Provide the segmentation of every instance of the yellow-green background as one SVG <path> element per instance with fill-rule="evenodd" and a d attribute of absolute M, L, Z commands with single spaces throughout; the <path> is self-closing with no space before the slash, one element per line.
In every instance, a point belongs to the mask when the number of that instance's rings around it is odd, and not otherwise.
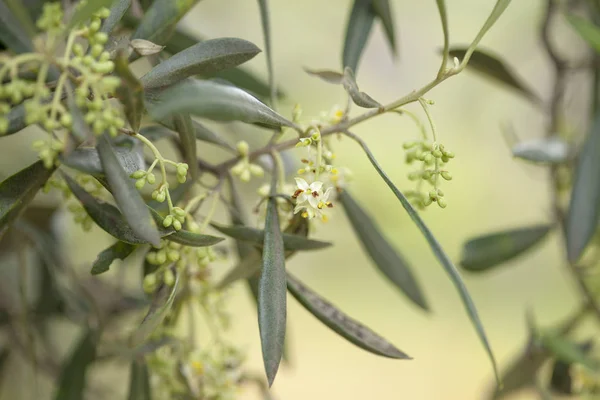
<path fill-rule="evenodd" d="M 433 311 L 427 315 L 412 305 L 377 273 L 363 253 L 340 209 L 333 209 L 331 222 L 320 226 L 316 237 L 335 242 L 333 249 L 297 255 L 287 263 L 289 270 L 352 316 L 365 323 L 413 357 L 412 361 L 394 361 L 372 355 L 339 338 L 290 298 L 288 310 L 293 366 L 281 369 L 272 390 L 280 399 L 482 399 L 492 383 L 492 368 L 449 279 L 398 202 L 355 144 L 345 139 L 336 145 L 338 164 L 351 168 L 356 177 L 349 189 L 371 213 L 391 242 L 406 255 L 423 286 Z M 543 222 L 551 218 L 546 170 L 513 160 L 500 128 L 509 123 L 522 139 L 543 136 L 546 122 L 545 115 L 512 92 L 468 72 L 448 80 L 426 96 L 436 102 L 432 109 L 441 142 L 457 154 L 448 167 L 455 179 L 443 186 L 449 206 L 444 211 L 434 205 L 421 215 L 452 259 L 458 263 L 462 243 L 469 237 L 495 230 Z M 572 282 L 561 261 L 562 253 L 554 234 L 535 250 L 486 275 L 464 275 L 500 365 L 508 361 L 526 339 L 525 311 L 529 306 L 541 324 L 554 322 L 569 314 L 577 304 Z M 316 115 L 346 101 L 342 90 L 305 74 L 301 67 L 339 69 L 343 36 L 351 1 L 270 0 L 276 80 L 289 96 L 279 106 L 286 115 L 295 103 L 301 103 L 305 116 Z M 442 33 L 434 1 L 391 1 L 400 56 L 393 60 L 380 25 L 376 24 L 361 61 L 357 78 L 361 89 L 384 104 L 428 83 L 438 71 Z M 540 45 L 539 32 L 544 1 L 514 1 L 483 41 L 481 45 L 502 55 L 544 100 L 550 95 L 552 71 Z M 205 1 L 200 3 L 182 22 L 185 27 L 206 37 L 242 37 L 264 47 L 257 3 L 249 0 Z M 399 189 L 410 189 L 413 185 L 405 178 L 410 168 L 404 165 L 402 143 L 418 136 L 411 120 L 387 115 L 359 125 L 353 130 L 364 138 Z M 256 317 L 243 284 L 235 287 L 230 308 L 234 315 L 232 336 L 248 350 L 250 368 L 263 373 Z M 472 39 L 494 5 L 493 0 L 448 0 L 451 44 L 467 45 Z M 76 246 L 78 263 L 85 272 L 99 250 L 111 243 L 109 236 L 99 233 L 90 241 L 76 230 L 68 235 Z M 2 166 L 5 173 L 18 169 L 35 156 L 27 149 L 15 153 L 16 146 L 26 146 L 15 136 L 2 141 Z M 587 83 L 582 75 L 567 96 L 568 105 L 585 104 Z M 561 49 L 580 56 L 578 38 L 559 26 Z M 266 77 L 264 51 L 246 65 Z M 585 128 L 585 120 L 578 115 L 568 122 L 576 129 Z M 251 131 L 257 141 L 268 138 L 268 134 Z M 240 398 L 254 398 L 257 394 L 250 388 Z M 237 135 L 243 135 L 243 127 L 236 125 Z M 410 111 L 421 112 L 414 104 L 409 106 Z M 517 398 L 536 398 L 530 393 Z M 215 265 L 215 269 L 225 269 L 227 265 Z"/>

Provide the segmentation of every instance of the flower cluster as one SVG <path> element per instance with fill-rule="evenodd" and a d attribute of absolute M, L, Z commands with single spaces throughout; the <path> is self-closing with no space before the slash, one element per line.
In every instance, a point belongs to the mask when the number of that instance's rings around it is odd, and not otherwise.
<path fill-rule="evenodd" d="M 249 157 L 249 147 L 248 143 L 244 141 L 240 141 L 237 145 L 238 151 L 241 157 L 240 161 L 232 167 L 231 172 L 234 176 L 239 176 L 240 180 L 244 182 L 249 182 L 252 176 L 260 177 L 264 176 L 264 171 L 260 165 L 254 164 L 250 162 Z"/>

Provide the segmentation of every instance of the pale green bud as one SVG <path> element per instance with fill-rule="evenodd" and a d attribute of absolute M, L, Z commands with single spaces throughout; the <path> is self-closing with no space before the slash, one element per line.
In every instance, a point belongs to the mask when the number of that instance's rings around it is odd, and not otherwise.
<path fill-rule="evenodd" d="M 247 142 L 245 141 L 241 141 L 237 143 L 237 149 L 240 155 L 245 156 L 247 155 L 249 150 L 249 146 Z"/>
<path fill-rule="evenodd" d="M 104 32 L 97 32 L 94 36 L 94 41 L 102 45 L 106 43 L 108 40 L 108 35 Z"/>
<path fill-rule="evenodd" d="M 62 125 L 66 128 L 70 128 L 72 125 L 73 119 L 71 115 L 67 113 L 66 113 L 61 116 L 60 121 L 61 125 Z"/>
<path fill-rule="evenodd" d="M 150 293 L 154 291 L 156 289 L 157 279 L 155 274 L 149 274 L 144 277 L 143 284 L 143 289 L 146 293 Z M 148 253 L 151 254 L 156 254 L 154 253 Z"/>
<path fill-rule="evenodd" d="M 444 192 L 440 189 L 437 189 L 437 194 L 439 197 L 443 197 L 444 196 Z"/>
<path fill-rule="evenodd" d="M 84 52 L 84 50 L 81 44 L 79 43 L 75 43 L 72 48 L 72 51 L 74 55 L 79 56 L 83 56 Z"/>
<path fill-rule="evenodd" d="M 166 193 L 164 191 L 160 191 L 157 196 L 155 200 L 159 202 L 160 203 L 164 202 L 166 198 Z"/>
<path fill-rule="evenodd" d="M 172 213 L 175 215 L 180 216 L 185 216 L 186 214 L 185 210 L 184 210 L 179 207 L 175 207 L 172 209 Z"/>
<path fill-rule="evenodd" d="M 93 123 L 93 130 L 96 135 L 99 135 L 103 133 L 107 127 L 107 125 L 104 120 L 100 119 L 96 119 Z"/>
<path fill-rule="evenodd" d="M 164 264 L 166 261 L 166 252 L 165 250 L 161 250 L 156 253 L 156 260 L 159 265 Z"/>
<path fill-rule="evenodd" d="M 441 175 L 443 179 L 448 180 L 446 181 L 452 180 L 452 175 L 447 171 L 443 171 L 439 174 Z"/>
<path fill-rule="evenodd" d="M 429 165 L 434 163 L 435 159 L 433 155 L 430 153 L 428 153 L 424 156 L 423 160 L 425 163 Z"/>
<path fill-rule="evenodd" d="M 51 131 L 56 128 L 56 121 L 50 119 L 46 119 L 43 124 L 45 130 L 46 129 L 47 131 Z"/>
<path fill-rule="evenodd" d="M 429 192 L 429 198 L 430 198 L 435 201 L 438 197 L 438 196 L 437 192 L 432 190 L 432 191 Z"/>
<path fill-rule="evenodd" d="M 175 262 L 179 260 L 180 258 L 180 253 L 176 250 L 171 250 L 167 252 L 167 259 L 171 262 Z"/>
<path fill-rule="evenodd" d="M 103 51 L 105 52 L 102 52 L 98 59 L 99 59 L 100 62 L 105 62 L 110 60 L 110 53 L 107 51 Z"/>
<path fill-rule="evenodd" d="M 425 197 L 422 201 L 424 206 L 428 206 L 434 201 L 429 197 Z"/>
<path fill-rule="evenodd" d="M 142 170 L 138 170 L 134 172 L 129 176 L 134 179 L 138 179 L 142 178 L 146 176 L 146 171 Z"/>
<path fill-rule="evenodd" d="M 98 18 L 92 18 L 92 19 L 88 27 L 89 31 L 92 32 L 96 32 L 100 29 L 101 25 L 101 20 Z M 95 40 L 95 37 L 94 38 Z"/>
<path fill-rule="evenodd" d="M 251 175 L 249 170 L 248 169 L 244 169 L 241 173 L 240 176 L 240 180 L 243 182 L 249 182 L 251 178 Z"/>
<path fill-rule="evenodd" d="M 186 182 L 187 178 L 186 175 L 177 175 L 177 181 L 182 184 Z"/>
<path fill-rule="evenodd" d="M 6 133 L 8 131 L 9 123 L 8 119 L 4 118 L 0 118 L 0 135 L 2 135 Z"/>
<path fill-rule="evenodd" d="M 155 265 L 157 264 L 156 257 L 156 252 L 148 252 L 146 256 L 146 261 L 151 264 Z M 148 274 L 147 276 L 149 276 Z"/>
<path fill-rule="evenodd" d="M 182 229 L 182 225 L 180 221 L 176 219 L 174 220 L 173 221 L 173 228 L 177 231 L 181 230 Z"/>
<path fill-rule="evenodd" d="M 91 66 L 95 62 L 94 58 L 90 55 L 85 55 L 82 60 L 83 64 L 87 66 Z"/>
<path fill-rule="evenodd" d="M 168 215 L 164 218 L 163 222 L 163 226 L 166 228 L 170 227 L 173 223 L 173 221 L 174 219 L 172 215 Z"/>
<path fill-rule="evenodd" d="M 446 208 L 447 204 L 445 199 L 443 198 L 439 198 L 437 201 L 438 204 L 441 209 Z"/>
<path fill-rule="evenodd" d="M 156 179 L 155 175 L 153 173 L 149 173 L 148 175 L 147 173 L 146 180 L 151 185 L 155 183 Z"/>
<path fill-rule="evenodd" d="M 104 50 L 104 48 L 102 44 L 97 43 L 93 45 L 91 49 L 91 55 L 96 58 L 99 57 Z"/>
<path fill-rule="evenodd" d="M 432 155 L 436 158 L 442 158 L 443 155 L 441 151 L 437 150 L 433 150 L 432 153 Z"/>
<path fill-rule="evenodd" d="M 140 190 L 144 187 L 146 182 L 144 178 L 136 180 L 135 187 L 139 190 Z"/>
<path fill-rule="evenodd" d="M 175 281 L 175 277 L 173 272 L 171 269 L 167 269 L 164 273 L 163 279 L 165 284 L 172 287 Z"/>
<path fill-rule="evenodd" d="M 99 18 L 104 19 L 108 18 L 110 15 L 110 9 L 109 9 L 105 7 L 101 7 L 96 14 Z"/>
<path fill-rule="evenodd" d="M 262 167 L 258 165 L 254 164 L 249 164 L 249 169 L 252 175 L 260 177 L 264 176 L 264 171 Z"/>

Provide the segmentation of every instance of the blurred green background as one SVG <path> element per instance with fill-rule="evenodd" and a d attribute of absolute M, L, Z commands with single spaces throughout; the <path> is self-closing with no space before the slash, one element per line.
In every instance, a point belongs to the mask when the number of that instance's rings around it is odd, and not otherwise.
<path fill-rule="evenodd" d="M 368 325 L 413 357 L 413 361 L 396 361 L 374 356 L 342 340 L 290 298 L 288 311 L 292 365 L 282 368 L 272 389 L 279 399 L 483 399 L 493 380 L 492 369 L 468 319 L 455 290 L 418 231 L 357 146 L 346 139 L 336 143 L 338 165 L 349 167 L 356 175 L 349 190 L 368 209 L 392 243 L 405 255 L 422 283 L 433 311 L 428 315 L 413 306 L 378 274 L 362 251 L 340 209 L 333 209 L 331 221 L 321 226 L 315 236 L 335 242 L 334 249 L 297 255 L 288 262 L 288 268 L 306 283 L 356 319 Z M 445 211 L 433 206 L 421 215 L 454 261 L 458 263 L 462 243 L 473 235 L 550 220 L 547 174 L 543 167 L 535 167 L 513 160 L 500 128 L 510 123 L 521 139 L 543 136 L 546 117 L 520 97 L 467 71 L 443 83 L 426 96 L 436 102 L 432 109 L 441 142 L 457 156 L 448 166 L 455 178 L 443 186 L 449 204 Z M 577 305 L 572 282 L 561 262 L 562 251 L 554 234 L 533 251 L 485 275 L 463 275 L 477 305 L 499 363 L 504 365 L 526 340 L 525 309 L 530 308 L 541 325 L 559 321 Z M 305 116 L 316 115 L 346 101 L 342 90 L 303 73 L 302 67 L 339 69 L 343 38 L 350 0 L 270 1 L 276 79 L 288 96 L 279 106 L 286 116 L 296 102 L 302 105 Z M 428 83 L 438 71 L 442 33 L 434 1 L 396 0 L 392 3 L 400 55 L 394 60 L 377 22 L 357 74 L 359 86 L 384 104 Z M 482 47 L 499 53 L 542 98 L 548 98 L 552 73 L 540 44 L 539 33 L 544 1 L 515 1 L 481 43 Z M 181 24 L 202 37 L 241 37 L 264 47 L 257 3 L 249 0 L 207 1 L 200 2 Z M 386 171 L 401 190 L 413 188 L 406 176 L 410 168 L 404 164 L 403 142 L 418 137 L 412 120 L 388 114 L 355 127 L 354 131 L 365 139 Z M 230 309 L 234 316 L 231 337 L 248 350 L 248 365 L 258 373 L 263 373 L 256 315 L 245 287 L 239 283 L 233 290 Z M 468 45 L 496 3 L 491 0 L 453 0 L 448 2 L 451 45 Z M 97 229 L 92 240 L 75 227 L 69 230 L 66 242 L 76 248 L 75 260 L 85 274 L 97 253 L 112 241 Z M 21 168 L 36 157 L 24 140 L 16 135 L 2 140 L 2 175 Z M 586 78 L 575 79 L 569 104 L 587 99 Z M 576 52 L 580 43 L 565 29 L 559 36 L 565 50 Z M 263 52 L 246 66 L 266 77 L 265 57 Z M 251 130 L 255 143 L 268 139 L 270 133 Z M 584 119 L 568 120 L 575 130 L 585 128 Z M 243 399 L 256 398 L 257 394 L 251 389 L 240 394 Z M 243 126 L 234 125 L 237 137 L 245 136 Z M 531 392 L 513 398 L 537 398 Z M 406 108 L 422 115 L 417 105 Z M 199 153 L 210 150 L 200 144 Z M 214 266 L 225 271 L 227 264 Z"/>

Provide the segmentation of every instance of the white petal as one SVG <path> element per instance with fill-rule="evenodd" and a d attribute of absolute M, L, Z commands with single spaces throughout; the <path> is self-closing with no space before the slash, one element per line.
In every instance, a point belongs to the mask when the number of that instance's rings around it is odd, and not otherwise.
<path fill-rule="evenodd" d="M 311 193 L 312 192 L 316 191 L 318 192 L 320 191 L 323 185 L 323 182 L 319 181 L 314 181 L 310 186 Z"/>
<path fill-rule="evenodd" d="M 296 199 L 296 204 L 300 204 L 305 202 L 308 200 L 309 196 L 312 197 L 311 195 L 307 195 L 304 191 L 303 193 L 299 194 Z"/>
<path fill-rule="evenodd" d="M 304 179 L 296 177 L 295 180 L 298 188 L 302 190 L 307 190 L 309 189 L 309 185 L 308 184 Z"/>
<path fill-rule="evenodd" d="M 314 209 L 310 208 L 307 208 L 306 211 L 308 215 L 309 220 L 310 219 L 314 218 L 315 214 L 315 213 Z"/>
<path fill-rule="evenodd" d="M 294 209 L 294 214 L 296 214 L 304 209 L 304 206 L 302 205 L 296 205 L 296 207 Z"/>
<path fill-rule="evenodd" d="M 308 196 L 308 202 L 312 208 L 317 208 L 318 205 L 320 200 L 319 199 L 318 197 L 314 197 L 312 195 Z"/>
<path fill-rule="evenodd" d="M 332 186 L 331 188 L 330 186 L 325 192 L 323 195 L 322 200 L 325 203 L 329 201 L 329 197 L 330 197 L 333 190 Z"/>

